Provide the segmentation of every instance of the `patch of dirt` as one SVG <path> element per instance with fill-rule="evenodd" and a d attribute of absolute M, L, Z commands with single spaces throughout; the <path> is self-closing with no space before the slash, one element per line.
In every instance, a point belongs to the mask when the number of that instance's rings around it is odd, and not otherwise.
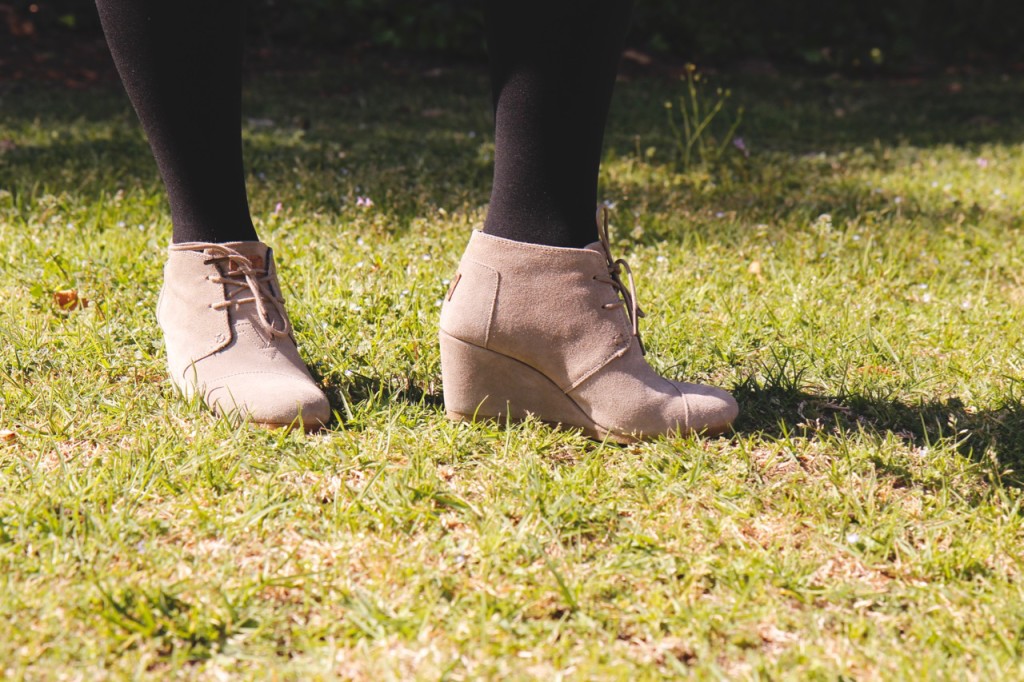
<path fill-rule="evenodd" d="M 881 571 L 867 566 L 856 557 L 846 554 L 839 554 L 828 559 L 813 573 L 812 582 L 817 585 L 831 585 L 854 582 L 867 585 L 876 590 L 880 591 L 885 590 L 892 581 L 892 578 Z"/>

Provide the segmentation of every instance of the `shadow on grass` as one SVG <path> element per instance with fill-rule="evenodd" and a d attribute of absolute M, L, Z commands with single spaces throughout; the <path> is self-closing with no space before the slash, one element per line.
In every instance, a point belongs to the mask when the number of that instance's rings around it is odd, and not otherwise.
<path fill-rule="evenodd" d="M 323 377 L 316 373 L 314 368 L 314 380 L 324 386 L 333 410 L 347 422 L 352 418 L 355 406 L 364 408 L 368 406 L 377 407 L 393 403 L 398 403 L 431 409 L 441 409 L 443 405 L 443 396 L 439 385 L 420 386 L 411 376 L 395 376 L 380 378 L 354 373 L 338 376 Z"/>
<path fill-rule="evenodd" d="M 918 77 L 847 78 L 838 75 L 827 77 L 796 73 L 762 77 L 725 73 L 711 75 L 712 84 L 728 87 L 734 94 L 725 111 L 743 107 L 745 112 L 739 132 L 753 151 L 783 148 L 800 154 L 868 146 L 908 144 L 925 147 L 943 144 L 974 145 L 989 143 L 1016 143 L 1024 139 L 1024 128 L 1017 109 L 1022 85 L 1019 77 L 990 72 L 934 74 Z M 614 105 L 614 119 L 620 124 L 611 131 L 610 140 L 615 149 L 628 153 L 636 148 L 636 139 L 621 129 L 628 126 L 633 134 L 667 129 L 664 102 L 682 95 L 683 86 L 676 80 L 639 79 L 620 85 Z M 640 139 L 643 145 L 659 142 L 656 135 Z"/>
<path fill-rule="evenodd" d="M 862 395 L 830 396 L 811 393 L 794 386 L 763 384 L 750 379 L 732 391 L 741 406 L 741 414 L 734 427 L 741 434 L 758 433 L 781 439 L 796 436 L 814 437 L 822 432 L 841 433 L 864 431 L 876 434 L 888 433 L 916 447 L 929 447 L 941 442 L 952 443 L 960 455 L 986 465 L 1007 486 L 1024 488 L 1024 404 L 1015 397 L 998 407 L 987 410 L 968 409 L 959 398 L 911 403 Z M 911 471 L 878 458 L 874 464 L 882 472 L 908 482 L 915 478 Z"/>
<path fill-rule="evenodd" d="M 1024 401 L 1013 397 L 1000 407 L 987 410 L 972 410 L 957 398 L 910 403 L 858 394 L 835 396 L 816 394 L 785 382 L 760 382 L 750 379 L 732 390 L 741 407 L 741 414 L 734 427 L 739 434 L 759 434 L 776 439 L 796 437 L 816 438 L 824 433 L 835 434 L 863 432 L 879 435 L 889 434 L 917 448 L 933 447 L 940 443 L 952 443 L 958 454 L 981 464 L 1006 486 L 1024 489 Z M 336 412 L 358 428 L 354 412 L 394 403 L 430 410 L 443 410 L 443 395 L 439 384 L 419 385 L 410 377 L 395 376 L 383 379 L 356 374 L 327 379 L 327 393 Z M 941 487 L 939 482 L 918 480 L 918 475 L 890 458 L 879 457 L 872 460 L 877 470 L 910 486 Z"/>
<path fill-rule="evenodd" d="M 790 76 L 762 79 L 724 77 L 748 109 L 741 132 L 754 151 L 752 158 L 727 171 L 733 178 L 709 192 L 706 186 L 680 187 L 656 178 L 608 182 L 609 197 L 630 196 L 641 202 L 633 207 L 652 211 L 735 212 L 744 223 L 831 213 L 839 222 L 867 211 L 897 211 L 945 220 L 957 212 L 976 208 L 950 206 L 938 190 L 902 197 L 900 207 L 855 177 L 866 167 L 885 170 L 894 166 L 888 148 L 904 144 L 926 147 L 950 144 L 971 148 L 990 143 L 1014 144 L 1024 140 L 1024 123 L 1016 109 L 1022 90 L 1019 80 L 992 75 L 974 78 L 933 77 L 916 82 L 858 81 Z M 387 70 L 344 65 L 336 71 L 314 72 L 290 79 L 274 74 L 263 75 L 247 90 L 246 166 L 253 171 L 250 190 L 265 187 L 277 200 L 340 213 L 349 193 L 372 192 L 378 209 L 407 227 L 410 215 L 424 215 L 458 197 L 472 206 L 487 202 L 491 158 L 488 103 L 482 69 L 450 69 L 445 77 L 423 80 L 425 68 L 398 76 Z M 37 142 L 19 146 L 10 141 L 0 148 L 0 187 L 31 194 L 39 187 L 89 196 L 123 186 L 156 186 L 156 170 L 125 96 L 113 85 L 84 92 L 49 90 L 25 93 L 20 104 L 6 107 L 6 128 L 36 130 Z M 652 145 L 660 150 L 656 161 L 665 163 L 672 144 L 662 103 L 679 90 L 678 82 L 653 79 L 621 84 L 608 134 L 608 149 L 620 160 L 636 155 L 638 147 Z M 814 159 L 818 151 L 851 151 L 850 160 Z M 643 240 L 679 239 L 678 233 L 651 234 Z M 700 219 L 692 229 L 715 231 Z M 296 179 L 307 187 L 297 192 Z"/>

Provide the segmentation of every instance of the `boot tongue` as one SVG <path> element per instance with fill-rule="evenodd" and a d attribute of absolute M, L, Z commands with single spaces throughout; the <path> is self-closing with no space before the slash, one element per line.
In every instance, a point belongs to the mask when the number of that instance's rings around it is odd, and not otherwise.
<path fill-rule="evenodd" d="M 264 243 L 257 241 L 245 241 L 241 242 L 230 242 L 223 244 L 249 259 L 253 268 L 262 275 L 268 274 L 269 262 L 272 258 L 272 250 Z M 249 319 L 255 327 L 263 328 L 263 324 L 259 318 L 257 306 L 253 303 L 239 307 L 235 313 L 242 319 Z M 276 328 L 283 329 L 287 326 L 276 306 L 264 298 L 264 309 L 268 317 L 268 321 Z M 266 282 L 261 286 L 269 288 L 271 295 L 278 295 L 276 277 L 270 282 Z M 245 292 L 243 296 L 256 295 L 256 292 Z"/>
<path fill-rule="evenodd" d="M 270 248 L 265 244 L 258 241 L 245 241 L 241 242 L 228 242 L 223 245 L 236 251 L 249 259 L 254 269 L 265 274 L 267 272 Z"/>

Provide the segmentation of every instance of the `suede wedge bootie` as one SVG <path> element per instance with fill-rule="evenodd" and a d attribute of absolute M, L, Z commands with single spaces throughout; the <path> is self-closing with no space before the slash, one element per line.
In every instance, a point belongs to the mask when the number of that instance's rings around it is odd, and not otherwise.
<path fill-rule="evenodd" d="M 525 419 L 529 414 L 545 422 L 578 428 L 591 438 L 627 443 L 668 435 L 683 435 L 693 432 L 716 434 L 725 431 L 738 414 L 737 402 L 725 391 L 707 386 L 672 381 L 659 376 L 645 360 L 637 325 L 643 314 L 636 303 L 629 266 L 609 254 L 606 222 L 600 229 L 601 240 L 581 249 L 533 245 L 474 232 L 443 303 L 440 326 L 441 365 L 446 412 L 451 419 Z M 629 288 L 619 278 L 624 271 L 628 276 Z"/>
<path fill-rule="evenodd" d="M 187 398 L 198 394 L 215 413 L 246 419 L 270 427 L 301 426 L 310 431 L 327 424 L 331 415 L 329 401 L 313 380 L 298 351 L 280 291 L 271 249 L 259 242 L 201 243 L 171 244 L 164 270 L 164 284 L 157 307 L 157 317 L 164 334 L 171 380 Z"/>

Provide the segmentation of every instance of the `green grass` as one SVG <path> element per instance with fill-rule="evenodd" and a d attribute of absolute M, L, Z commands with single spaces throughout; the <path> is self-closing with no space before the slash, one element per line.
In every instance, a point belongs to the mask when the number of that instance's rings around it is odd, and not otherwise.
<path fill-rule="evenodd" d="M 252 205 L 262 237 L 275 247 L 302 352 L 328 392 L 339 419 L 326 431 L 309 436 L 235 426 L 177 398 L 166 380 L 154 311 L 169 223 L 156 171 L 123 93 L 113 86 L 78 92 L 28 87 L 2 95 L 0 187 L 0 428 L 13 432 L 0 441 L 0 675 L 7 677 L 340 677 L 362 679 L 650 679 L 689 673 L 702 678 L 797 679 L 1013 678 L 1023 675 L 1024 324 L 1024 122 L 1017 109 L 1024 81 L 990 75 L 895 83 L 798 78 L 726 79 L 747 111 L 741 132 L 753 154 L 705 172 L 675 173 L 663 104 L 679 86 L 669 80 L 635 79 L 618 87 L 602 180 L 621 250 L 638 274 L 645 335 L 653 364 L 671 377 L 712 382 L 734 390 L 744 410 L 733 435 L 616 447 L 531 422 L 506 428 L 450 423 L 443 418 L 436 332 L 439 303 L 468 235 L 485 215 L 492 148 L 485 78 L 478 71 L 346 67 L 315 73 L 262 74 L 247 85 L 246 147 Z M 54 306 L 53 292 L 68 288 L 92 301 L 70 313 Z"/>

